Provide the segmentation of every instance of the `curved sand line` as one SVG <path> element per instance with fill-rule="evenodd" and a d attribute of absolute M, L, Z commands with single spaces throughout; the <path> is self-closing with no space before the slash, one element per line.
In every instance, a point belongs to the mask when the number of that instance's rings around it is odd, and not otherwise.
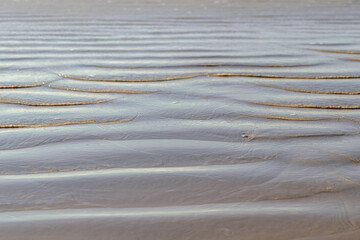
<path fill-rule="evenodd" d="M 0 98 L 0 103 L 11 104 L 16 104 L 30 106 L 65 106 L 84 105 L 95 104 L 107 102 L 112 101 L 110 100 L 105 100 L 89 101 L 71 102 L 66 102 L 48 103 L 40 103 L 23 101 L 11 99 L 8 99 Z"/>
<path fill-rule="evenodd" d="M 327 134 L 323 133 L 315 134 L 307 134 L 293 135 L 275 136 L 256 136 L 248 135 L 248 141 L 257 140 L 257 139 L 266 140 L 278 140 L 292 138 L 300 138 L 319 137 L 331 137 L 344 136 L 348 136 L 359 135 L 360 133 L 360 132 L 355 132 L 351 133 L 331 133 Z"/>
<path fill-rule="evenodd" d="M 170 65 L 150 66 L 140 66 L 128 67 L 120 66 L 100 65 L 93 65 L 93 67 L 103 68 L 116 69 L 134 69 L 155 68 L 187 68 L 196 67 L 202 68 L 223 67 L 257 67 L 261 68 L 262 67 L 267 68 L 265 67 L 273 68 L 277 68 L 298 67 L 302 67 L 315 66 L 319 64 L 189 64 L 187 65 Z"/>
<path fill-rule="evenodd" d="M 290 104 L 272 103 L 262 102 L 252 101 L 248 101 L 248 103 L 260 105 L 269 106 L 281 107 L 296 108 L 308 108 L 327 109 L 346 110 L 351 110 L 360 109 L 360 107 L 359 105 L 349 106 L 331 105 L 324 105 L 306 104 Z"/>
<path fill-rule="evenodd" d="M 270 75 L 257 74 L 241 73 L 212 73 L 214 74 L 209 74 L 210 76 L 219 77 L 242 77 L 261 78 L 270 78 L 289 79 L 351 79 L 360 78 L 360 75 L 356 76 L 344 75 L 346 76 L 298 76 Z"/>
<path fill-rule="evenodd" d="M 345 95 L 356 95 L 360 94 L 360 91 L 351 92 L 341 91 L 318 91 L 312 90 L 298 89 L 294 88 L 284 87 L 268 84 L 259 84 L 255 83 L 256 85 L 261 86 L 272 88 L 285 90 L 287 91 L 304 93 L 317 94 L 328 94 Z"/>
<path fill-rule="evenodd" d="M 89 90 L 74 88 L 70 88 L 55 86 L 48 86 L 49 88 L 62 90 L 69 91 L 83 92 L 94 93 L 118 93 L 135 94 L 141 94 L 150 93 L 154 93 L 154 91 L 137 91 L 133 90 L 115 89 L 110 89 L 94 90 L 96 89 L 90 90 L 89 88 Z"/>
<path fill-rule="evenodd" d="M 109 82 L 151 82 L 166 81 L 177 80 L 194 78 L 202 76 L 206 76 L 209 74 L 198 74 L 184 75 L 168 77 L 161 78 L 155 79 L 112 79 L 96 78 L 76 77 L 77 76 L 64 75 L 60 74 L 61 77 L 69 79 L 85 81 L 90 81 Z"/>
<path fill-rule="evenodd" d="M 360 52 L 348 51 L 335 50 L 331 50 L 315 49 L 307 49 L 310 50 L 320 52 L 330 53 L 339 54 L 343 54 L 356 55 L 360 55 Z"/>
<path fill-rule="evenodd" d="M 24 85 L 0 85 L 0 89 L 7 89 L 22 88 L 28 88 L 42 86 L 46 84 L 45 82 L 41 82 L 39 83 Z"/>
<path fill-rule="evenodd" d="M 117 79 L 95 78 L 80 77 L 60 74 L 58 75 L 62 77 L 68 79 L 86 81 L 110 82 L 151 82 L 168 81 L 177 80 L 190 79 L 203 76 L 204 77 L 239 77 L 260 78 L 264 78 L 295 79 L 353 79 L 360 78 L 360 76 L 352 76 L 348 75 L 342 76 L 292 76 L 270 75 L 257 74 L 243 73 L 201 73 L 197 74 L 183 75 L 151 79 Z"/>
<path fill-rule="evenodd" d="M 261 118 L 266 119 L 287 120 L 285 121 L 315 121 L 328 120 L 332 120 L 328 118 L 319 118 L 313 117 L 315 118 L 297 117 L 287 117 L 283 116 L 269 115 L 256 115 L 244 114 L 240 114 L 247 117 Z"/>
<path fill-rule="evenodd" d="M 48 127 L 65 126 L 70 125 L 89 124 L 113 124 L 129 122 L 133 120 L 134 119 L 124 119 L 120 120 L 109 120 L 105 121 L 89 120 L 71 121 L 67 121 L 54 123 L 34 124 L 0 124 L 0 129 L 3 128 L 37 128 Z"/>
<path fill-rule="evenodd" d="M 343 60 L 352 61 L 360 61 L 360 58 L 356 58 L 354 59 L 348 58 L 350 59 L 345 59 Z"/>
<path fill-rule="evenodd" d="M 360 160 L 349 155 L 335 152 L 330 151 L 328 152 L 337 156 L 343 157 L 343 158 L 352 162 L 356 164 L 360 164 Z"/>
<path fill-rule="evenodd" d="M 289 117 L 273 115 L 259 115 L 243 114 L 239 114 L 248 117 L 258 118 L 267 119 L 271 119 L 289 121 L 320 121 L 324 120 L 329 121 L 347 121 L 355 123 L 360 125 L 360 120 L 344 117 L 326 118 L 321 118 L 313 117 L 307 118 L 309 117 Z"/>

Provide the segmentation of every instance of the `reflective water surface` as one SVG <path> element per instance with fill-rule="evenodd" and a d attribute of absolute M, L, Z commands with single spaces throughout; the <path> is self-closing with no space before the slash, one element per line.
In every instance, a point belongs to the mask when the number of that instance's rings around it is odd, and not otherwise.
<path fill-rule="evenodd" d="M 360 127 L 360 2 L 353 0 L 335 1 L 311 0 L 299 1 L 281 0 L 251 1 L 219 0 L 178 1 L 174 0 L 50 1 L 21 0 L 0 2 L 0 240 L 37 239 L 41 240 L 88 239 L 130 240 L 146 239 L 167 240 L 172 239 L 311 240 L 360 239 Z"/>

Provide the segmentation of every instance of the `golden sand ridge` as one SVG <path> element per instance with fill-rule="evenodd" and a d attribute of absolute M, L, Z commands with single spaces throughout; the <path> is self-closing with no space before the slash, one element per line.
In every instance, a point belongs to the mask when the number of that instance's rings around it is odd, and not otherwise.
<path fill-rule="evenodd" d="M 69 75 L 60 74 L 61 77 L 68 79 L 84 81 L 112 82 L 155 82 L 166 81 L 179 80 L 190 79 L 200 77 L 237 77 L 260 78 L 284 79 L 355 79 L 360 78 L 360 75 L 350 75 L 338 76 L 334 75 L 326 76 L 300 76 L 278 75 L 257 74 L 245 73 L 197 73 L 199 74 L 180 75 L 170 76 L 161 78 L 145 79 L 123 79 L 95 78 L 81 77 Z"/>
<path fill-rule="evenodd" d="M 351 118 L 341 116 L 339 117 L 330 118 L 312 117 L 292 117 L 273 115 L 265 115 L 267 114 L 262 115 L 244 114 L 239 114 L 246 117 L 258 118 L 267 119 L 279 120 L 290 121 L 321 121 L 325 120 L 330 121 L 347 121 L 355 123 L 360 125 L 360 120 L 358 120 Z"/>
<path fill-rule="evenodd" d="M 347 95 L 356 95 L 360 94 L 360 91 L 349 92 L 345 91 L 318 91 L 312 90 L 300 89 L 285 87 L 268 84 L 259 83 L 255 83 L 256 85 L 261 86 L 272 88 L 280 89 L 293 92 L 307 93 L 314 94 L 328 94 Z"/>
<path fill-rule="evenodd" d="M 261 136 L 249 135 L 248 137 L 248 141 L 257 140 L 277 140 L 293 138 L 300 138 L 319 137 L 329 137 L 348 136 L 359 135 L 359 132 L 353 132 L 351 133 L 331 133 L 325 134 L 327 133 L 311 134 L 307 134 L 289 135 L 271 136 Z"/>
<path fill-rule="evenodd" d="M 331 50 L 315 49 L 307 49 L 310 50 L 320 52 L 328 53 L 341 54 L 357 55 L 360 55 L 360 52 L 348 51 L 335 50 Z"/>
<path fill-rule="evenodd" d="M 328 120 L 332 120 L 328 118 L 308 117 L 288 117 L 284 116 L 270 115 L 258 115 L 244 114 L 240 114 L 243 116 L 256 118 L 271 119 L 279 120 L 292 121 L 315 121 Z"/>
<path fill-rule="evenodd" d="M 133 120 L 134 119 L 122 119 L 118 120 L 108 120 L 104 121 L 94 120 L 87 120 L 71 121 L 67 121 L 51 123 L 33 124 L 0 124 L 0 128 L 34 128 L 51 127 L 64 126 L 71 125 L 90 124 L 115 124 L 129 122 Z"/>
<path fill-rule="evenodd" d="M 194 78 L 202 76 L 207 76 L 207 74 L 197 74 L 183 75 L 167 77 L 155 79 L 115 79 L 97 78 L 93 78 L 79 77 L 68 75 L 61 75 L 63 74 L 59 75 L 64 78 L 76 80 L 86 81 L 90 81 L 109 82 L 152 82 L 167 81 L 185 79 Z"/>
<path fill-rule="evenodd" d="M 318 64 L 245 64 L 247 63 L 241 64 L 242 63 L 236 64 L 230 64 L 232 63 L 226 64 L 212 64 L 208 63 L 210 64 L 191 64 L 185 65 L 187 64 L 181 65 L 166 65 L 144 66 L 122 66 L 100 65 L 93 65 L 91 66 L 99 68 L 118 69 L 133 69 L 154 68 L 188 68 L 195 67 L 204 68 L 225 67 L 249 67 L 270 68 L 281 68 L 304 67 L 315 66 Z"/>
<path fill-rule="evenodd" d="M 343 60 L 352 61 L 360 61 L 360 58 L 356 58 L 352 59 L 353 58 L 347 58 L 349 59 L 345 59 Z"/>
<path fill-rule="evenodd" d="M 47 103 L 22 101 L 20 100 L 10 99 L 0 98 L 0 103 L 10 104 L 14 104 L 30 106 L 66 106 L 81 105 L 85 105 L 94 104 L 103 103 L 111 101 L 112 100 L 104 100 L 88 101 L 70 102 L 63 102 Z"/>
<path fill-rule="evenodd" d="M 353 75 L 338 76 L 334 75 L 328 76 L 298 76 L 278 75 L 257 74 L 243 73 L 212 73 L 214 74 L 210 74 L 210 76 L 219 77 L 242 77 L 261 78 L 269 78 L 288 79 L 351 79 L 360 78 L 360 75 L 356 75 L 352 76 Z"/>
<path fill-rule="evenodd" d="M 339 153 L 333 152 L 328 152 L 330 153 L 344 158 L 345 159 L 357 164 L 360 164 L 360 160 L 351 156 L 350 156 L 346 154 Z"/>
<path fill-rule="evenodd" d="M 49 88 L 62 90 L 71 91 L 81 92 L 96 93 L 117 93 L 136 94 L 141 94 L 150 93 L 154 93 L 154 91 L 137 91 L 133 90 L 117 89 L 87 89 L 71 88 L 56 86 L 48 86 Z"/>
<path fill-rule="evenodd" d="M 358 105 L 350 106 L 332 105 L 325 105 L 307 104 L 290 104 L 272 103 L 262 102 L 252 101 L 248 101 L 248 103 L 260 105 L 269 106 L 279 107 L 298 108 L 309 108 L 328 109 L 336 109 L 341 110 L 346 109 L 344 110 L 360 109 L 360 106 Z"/>
<path fill-rule="evenodd" d="M 45 82 L 41 82 L 39 83 L 30 84 L 22 85 L 0 85 L 0 89 L 7 89 L 22 88 L 28 88 L 42 86 L 46 84 Z"/>

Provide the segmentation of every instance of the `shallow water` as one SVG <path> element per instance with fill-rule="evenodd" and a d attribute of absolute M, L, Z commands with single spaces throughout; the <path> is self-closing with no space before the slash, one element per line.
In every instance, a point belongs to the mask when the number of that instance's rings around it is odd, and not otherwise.
<path fill-rule="evenodd" d="M 358 147 L 360 140 L 360 40 L 360 3 L 356 1 L 292 1 L 280 0 L 258 1 L 162 1 L 158 0 L 122 1 L 0 1 L 0 240 L 43 239 L 49 240 L 72 239 L 243 239 L 309 240 L 360 239 L 360 151 Z"/>

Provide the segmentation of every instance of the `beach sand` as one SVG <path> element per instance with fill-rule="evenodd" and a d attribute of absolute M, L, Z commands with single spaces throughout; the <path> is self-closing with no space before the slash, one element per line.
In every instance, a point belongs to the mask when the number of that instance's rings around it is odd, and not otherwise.
<path fill-rule="evenodd" d="M 360 3 L 356 1 L 221 1 L 160 0 L 118 1 L 23 1 L 0 1 L 0 240 L 100 240 L 175 240 L 180 239 L 215 240 L 356 240 L 360 239 L 360 148 L 360 70 Z"/>

